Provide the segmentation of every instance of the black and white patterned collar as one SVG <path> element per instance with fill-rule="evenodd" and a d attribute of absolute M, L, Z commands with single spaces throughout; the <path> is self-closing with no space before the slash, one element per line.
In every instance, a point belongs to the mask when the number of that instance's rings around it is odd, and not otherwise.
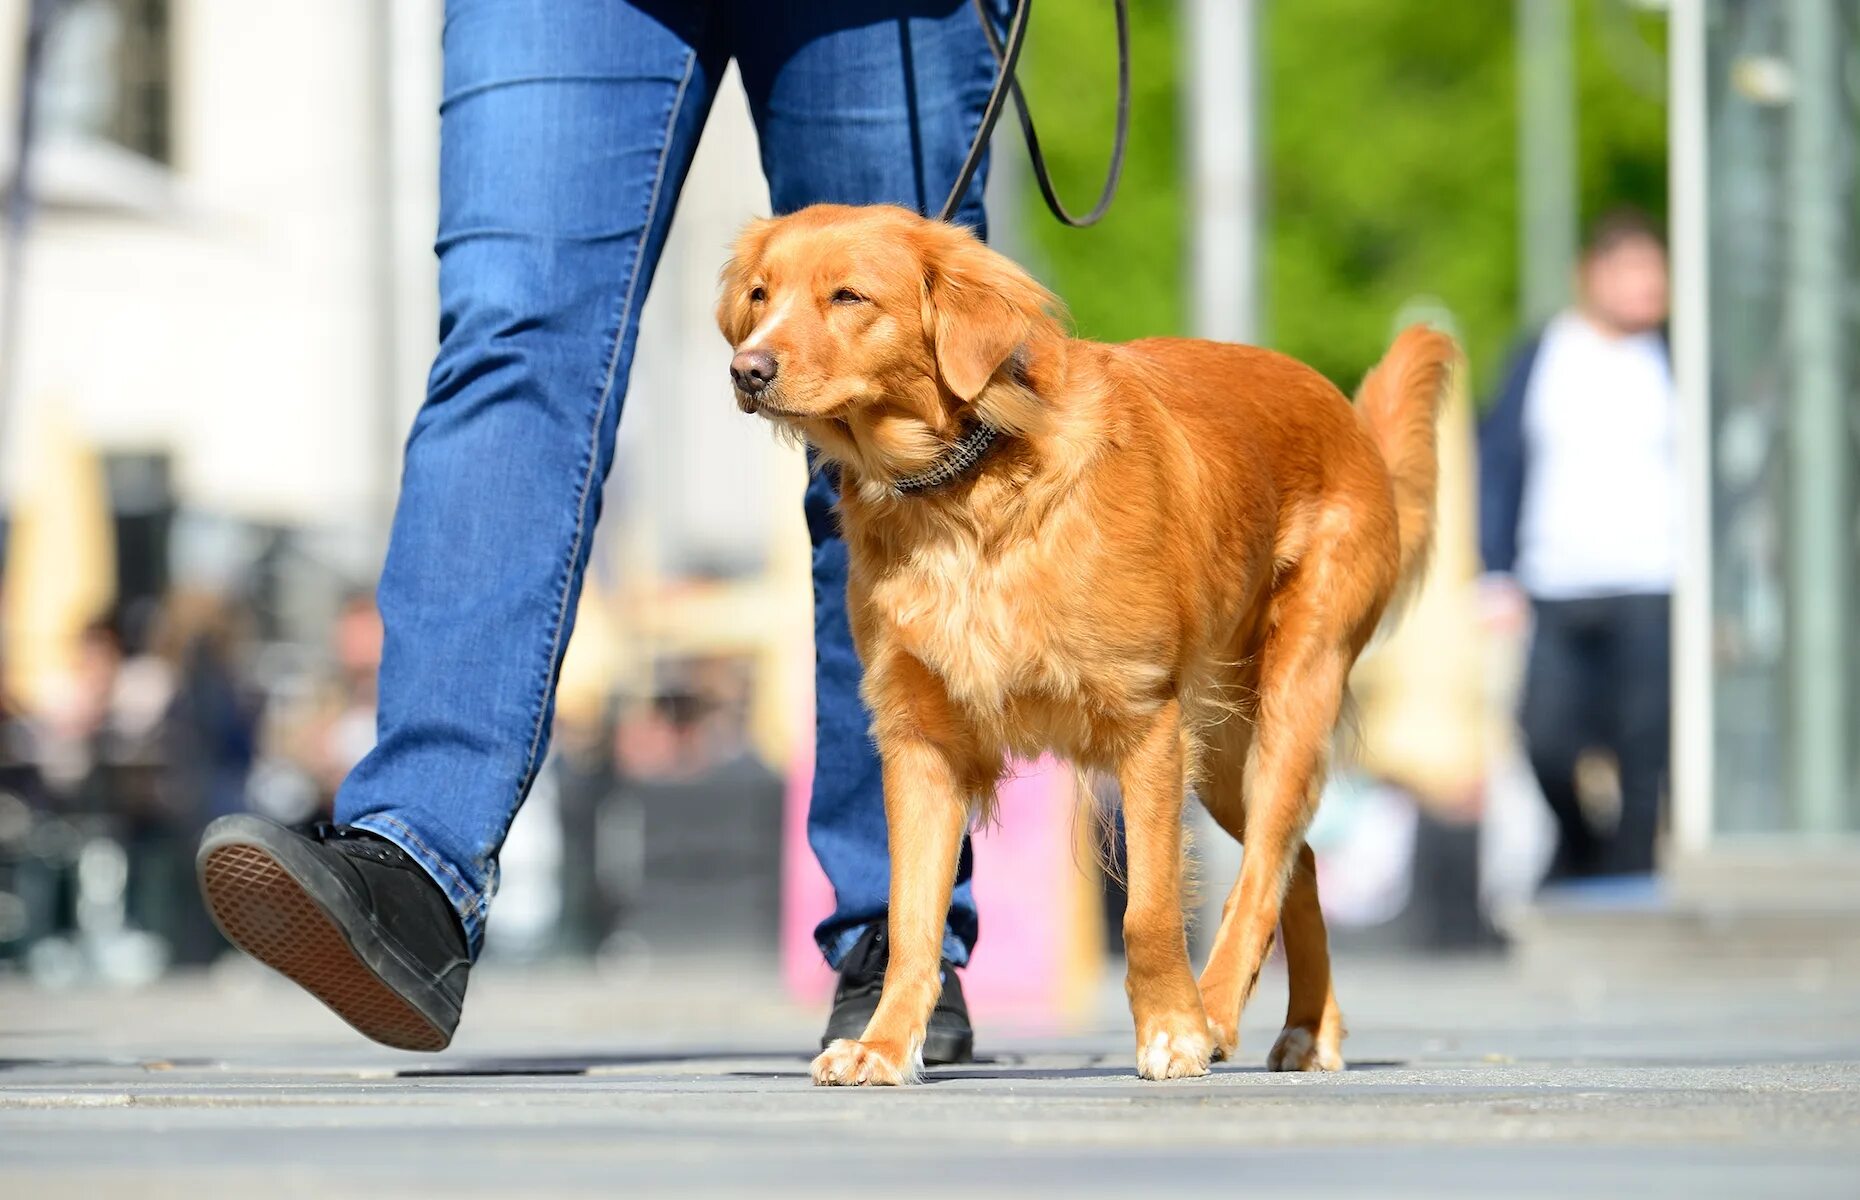
<path fill-rule="evenodd" d="M 905 496 L 919 494 L 939 488 L 955 481 L 971 471 L 982 459 L 1000 434 L 998 429 L 984 422 L 977 422 L 935 462 L 923 471 L 894 480 L 891 486 L 895 492 Z"/>

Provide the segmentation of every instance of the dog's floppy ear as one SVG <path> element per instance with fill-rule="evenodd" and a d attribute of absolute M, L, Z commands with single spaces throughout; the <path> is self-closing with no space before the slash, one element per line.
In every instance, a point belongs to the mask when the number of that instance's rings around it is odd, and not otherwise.
<path fill-rule="evenodd" d="M 974 401 L 996 372 L 1041 326 L 1051 323 L 1052 296 L 1012 261 L 989 249 L 965 232 L 950 230 L 941 247 L 926 260 L 926 327 L 933 340 L 939 376 L 949 391 L 963 401 Z"/>
<path fill-rule="evenodd" d="M 732 347 L 741 343 L 754 328 L 748 295 L 750 288 L 749 276 L 761 259 L 769 231 L 774 223 L 771 219 L 757 218 L 748 223 L 738 237 L 731 256 L 722 267 L 719 277 L 720 292 L 715 314 L 719 329 Z"/>

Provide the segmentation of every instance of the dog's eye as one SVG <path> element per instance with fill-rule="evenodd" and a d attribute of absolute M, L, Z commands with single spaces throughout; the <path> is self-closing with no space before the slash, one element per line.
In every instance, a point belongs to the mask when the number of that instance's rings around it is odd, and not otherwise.
<path fill-rule="evenodd" d="M 833 294 L 832 301 L 836 304 L 856 304 L 865 302 L 866 298 L 849 288 L 841 288 Z"/>
<path fill-rule="evenodd" d="M 761 286 L 752 287 L 749 297 L 750 303 L 761 303 L 765 301 L 767 297 L 766 290 Z"/>

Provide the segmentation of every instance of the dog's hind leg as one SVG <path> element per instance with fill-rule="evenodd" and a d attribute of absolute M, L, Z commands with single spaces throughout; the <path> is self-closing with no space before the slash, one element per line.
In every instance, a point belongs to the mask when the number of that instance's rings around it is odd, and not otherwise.
<path fill-rule="evenodd" d="M 1283 938 L 1289 974 L 1289 997 L 1286 1024 L 1267 1061 L 1274 1070 L 1340 1069 L 1342 1064 L 1340 1045 L 1344 1032 L 1332 985 L 1326 930 L 1318 904 L 1314 856 L 1306 844 L 1299 851 L 1280 917 L 1279 935 Z M 1215 821 L 1238 842 L 1244 838 L 1246 811 L 1243 783 L 1251 727 L 1227 724 L 1212 741 L 1205 777 L 1197 793 Z M 1239 1033 L 1233 1022 L 1249 998 L 1236 988 L 1237 981 L 1204 973 L 1201 980 L 1203 998 L 1215 1036 L 1217 1059 L 1234 1061 Z"/>
<path fill-rule="evenodd" d="M 1189 963 L 1182 905 L 1182 810 L 1185 778 L 1184 743 L 1179 703 L 1171 701 L 1157 714 L 1137 747 L 1119 768 L 1128 852 L 1128 902 L 1124 922 L 1128 993 L 1136 1029 L 1138 1074 L 1150 1080 L 1206 1075 L 1215 1045 Z"/>
<path fill-rule="evenodd" d="M 1244 778 L 1252 738 L 1251 724 L 1233 720 L 1216 727 L 1209 738 L 1203 777 L 1196 788 L 1198 797 L 1215 822 L 1238 842 L 1243 843 L 1246 812 Z M 1204 970 L 1198 984 L 1216 1043 L 1215 1060 L 1233 1061 L 1238 1047 L 1237 1018 L 1247 999 L 1229 972 Z M 1231 890 L 1224 904 L 1221 924 L 1223 928 L 1233 919 L 1232 908 L 1238 901 L 1238 888 Z"/>
<path fill-rule="evenodd" d="M 1308 854 L 1302 839 L 1315 811 L 1331 734 L 1339 713 L 1348 668 L 1355 652 L 1348 633 L 1334 630 L 1334 596 L 1319 600 L 1321 589 L 1308 587 L 1279 597 L 1278 619 L 1261 656 L 1258 713 L 1241 785 L 1244 854 L 1241 873 L 1229 895 L 1210 956 L 1201 978 L 1204 1001 L 1218 1036 L 1230 1045 L 1283 912 L 1294 991 L 1293 1011 L 1302 1022 L 1311 1008 L 1334 1014 L 1334 1002 L 1329 1000 L 1328 967 L 1313 875 L 1298 880 L 1300 863 Z M 1232 800 L 1214 800 L 1232 813 Z M 1273 1065 L 1281 1062 L 1280 1046 L 1274 1048 Z"/>
<path fill-rule="evenodd" d="M 1307 843 L 1300 847 L 1280 917 L 1279 935 L 1283 938 L 1289 977 L 1289 998 L 1285 1026 L 1267 1059 L 1273 1070 L 1341 1069 L 1340 1045 L 1345 1032 L 1333 989 L 1326 930 L 1318 899 L 1314 856 Z M 1227 729 L 1212 746 L 1207 773 L 1198 794 L 1215 821 L 1239 842 L 1244 838 L 1246 813 L 1243 784 L 1249 729 Z M 1217 1043 L 1217 1058 L 1234 1061 L 1239 1033 L 1227 1014 L 1239 1014 L 1248 999 L 1224 973 L 1218 979 L 1204 972 L 1200 985 Z"/>
<path fill-rule="evenodd" d="M 1268 1055 L 1267 1066 L 1274 1071 L 1342 1070 L 1341 1044 L 1345 1031 L 1333 988 L 1326 929 L 1319 903 L 1314 855 L 1308 844 L 1300 846 L 1280 919 L 1289 976 L 1289 996 L 1285 1026 Z"/>

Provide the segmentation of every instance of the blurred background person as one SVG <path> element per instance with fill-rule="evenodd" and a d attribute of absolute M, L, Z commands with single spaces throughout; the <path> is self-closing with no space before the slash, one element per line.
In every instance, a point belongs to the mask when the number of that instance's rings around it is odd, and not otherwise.
<path fill-rule="evenodd" d="M 205 826 L 217 817 L 246 809 L 248 783 L 257 755 L 264 699 L 251 678 L 252 629 L 249 614 L 238 602 L 210 591 L 190 590 L 173 593 L 156 619 L 145 652 L 123 665 L 124 683 L 137 681 L 156 717 L 143 736 L 149 750 L 140 757 L 151 776 L 148 802 L 131 825 L 130 912 L 142 927 L 164 936 L 175 964 L 208 963 L 224 945 L 208 918 L 192 883 L 192 850 Z"/>
<path fill-rule="evenodd" d="M 1618 209 L 1597 222 L 1579 261 L 1577 301 L 1517 351 L 1480 433 L 1481 542 L 1490 603 L 1500 625 L 1517 626 L 1528 615 L 1533 624 L 1520 718 L 1528 756 L 1557 826 L 1557 846 L 1545 882 L 1651 874 L 1669 755 L 1670 697 L 1670 611 L 1681 529 L 1676 433 L 1677 407 L 1665 328 L 1668 300 L 1666 251 L 1658 229 L 1639 212 Z M 1596 810 L 1607 790 L 1615 792 L 1617 814 L 1611 824 Z M 1612 757 L 1611 771 L 1595 752 Z"/>
<path fill-rule="evenodd" d="M 326 816 L 340 783 L 374 745 L 376 733 L 376 688 L 384 637 L 381 617 L 371 594 L 360 591 L 344 599 L 329 641 L 333 660 L 330 680 L 319 718 L 314 722 L 310 767 L 323 795 L 323 811 Z"/>

